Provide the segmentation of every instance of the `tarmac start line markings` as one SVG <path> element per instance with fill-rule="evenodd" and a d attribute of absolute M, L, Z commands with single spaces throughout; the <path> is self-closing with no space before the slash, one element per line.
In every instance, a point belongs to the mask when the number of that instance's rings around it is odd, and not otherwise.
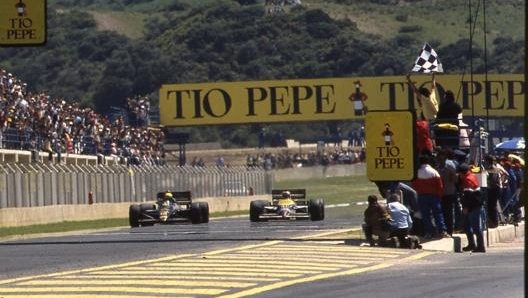
<path fill-rule="evenodd" d="M 64 298 L 121 297 L 125 294 L 130 298 L 161 297 L 216 297 L 229 298 L 246 297 L 296 284 L 377 270 L 412 260 L 419 259 L 439 252 L 366 247 L 346 245 L 341 241 L 308 241 L 312 235 L 296 238 L 308 240 L 300 242 L 291 242 L 280 240 L 219 250 L 198 254 L 183 254 L 133 262 L 47 274 L 0 280 L 0 297 L 11 298 L 25 297 Z M 315 236 L 319 237 L 334 233 L 327 232 Z"/>

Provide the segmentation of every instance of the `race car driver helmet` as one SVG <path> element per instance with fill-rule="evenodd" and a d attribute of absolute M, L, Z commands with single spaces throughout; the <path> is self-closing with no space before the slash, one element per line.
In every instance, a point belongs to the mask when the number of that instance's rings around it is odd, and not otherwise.
<path fill-rule="evenodd" d="M 282 197 L 285 198 L 290 198 L 291 196 L 291 195 L 290 191 L 283 191 L 282 193 Z"/>
<path fill-rule="evenodd" d="M 165 192 L 164 198 L 167 199 L 172 199 L 173 197 L 172 193 L 168 192 L 166 194 Z"/>

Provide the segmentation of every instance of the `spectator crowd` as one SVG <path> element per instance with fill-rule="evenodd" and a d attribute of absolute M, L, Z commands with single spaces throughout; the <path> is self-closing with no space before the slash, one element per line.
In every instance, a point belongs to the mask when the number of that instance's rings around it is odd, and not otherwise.
<path fill-rule="evenodd" d="M 277 154 L 273 153 L 265 153 L 247 156 L 246 163 L 247 167 L 253 167 L 258 166 L 269 170 L 273 169 L 294 168 L 299 167 L 322 166 L 327 166 L 339 164 L 353 164 L 365 161 L 365 152 L 364 148 L 357 150 L 350 148 L 340 148 L 336 147 L 328 152 L 324 151 L 301 153 L 282 152 Z"/>
<path fill-rule="evenodd" d="M 122 163 L 136 165 L 143 164 L 160 165 L 165 163 L 165 153 L 163 147 L 165 137 L 162 130 L 149 126 L 150 100 L 145 97 L 128 98 L 125 107 L 112 115 L 100 115 L 91 108 L 82 106 L 76 102 L 71 102 L 58 98 L 53 98 L 46 92 L 31 92 L 23 81 L 4 69 L 0 69 L 0 148 L 18 150 L 39 151 L 48 153 L 51 161 L 53 154 L 60 163 L 62 157 L 68 154 L 107 156 L 113 157 Z M 247 167 L 257 166 L 272 169 L 340 164 L 351 164 L 365 161 L 365 149 L 356 150 L 352 147 L 361 145 L 361 136 L 362 131 L 349 134 L 349 147 L 336 146 L 329 150 L 304 153 L 260 153 L 247 157 Z M 195 158 L 191 163 L 192 166 L 205 166 L 204 160 Z M 282 135 L 278 134 L 276 138 L 280 145 L 285 145 Z"/>
<path fill-rule="evenodd" d="M 79 103 L 74 102 L 70 103 L 60 98 L 51 98 L 47 92 L 32 92 L 28 90 L 26 83 L 4 69 L 0 69 L 0 148 L 20 150 L 41 151 L 47 152 L 51 159 L 54 154 L 59 162 L 64 154 L 81 154 L 103 156 L 111 156 L 126 164 L 161 164 L 165 161 L 163 148 L 164 134 L 160 129 L 149 127 L 148 122 L 149 100 L 145 97 L 128 99 L 125 113 L 110 116 L 97 114 L 93 109 L 81 107 Z M 132 121 L 126 123 L 129 117 Z"/>

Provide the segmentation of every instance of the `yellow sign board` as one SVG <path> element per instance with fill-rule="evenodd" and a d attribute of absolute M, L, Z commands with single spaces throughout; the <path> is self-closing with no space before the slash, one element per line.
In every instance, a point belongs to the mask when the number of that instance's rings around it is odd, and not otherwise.
<path fill-rule="evenodd" d="M 2 0 L 0 3 L 0 45 L 6 45 L 10 46 L 17 45 L 43 45 L 46 41 L 46 0 Z"/>
<path fill-rule="evenodd" d="M 160 123 L 166 126 L 182 126 L 251 123 L 262 123 L 304 121 L 342 120 L 362 119 L 368 110 L 387 111 L 414 110 L 417 105 L 414 93 L 409 87 L 404 76 L 385 76 L 381 77 L 361 77 L 260 81 L 224 82 L 180 84 L 166 84 L 160 88 Z M 437 74 L 436 79 L 439 99 L 448 89 L 453 91 L 466 116 L 491 117 L 507 116 L 512 117 L 524 117 L 525 82 L 523 74 L 490 74 L 487 78 L 483 75 L 473 75 L 473 82 L 466 75 L 445 75 Z M 418 87 L 430 87 L 431 75 L 416 75 L 412 77 Z"/>
<path fill-rule="evenodd" d="M 415 152 L 415 123 L 416 117 L 411 111 L 392 111 L 388 112 L 376 111 L 371 111 L 365 116 L 366 150 L 367 178 L 372 181 L 409 181 L 414 179 L 416 159 Z"/>

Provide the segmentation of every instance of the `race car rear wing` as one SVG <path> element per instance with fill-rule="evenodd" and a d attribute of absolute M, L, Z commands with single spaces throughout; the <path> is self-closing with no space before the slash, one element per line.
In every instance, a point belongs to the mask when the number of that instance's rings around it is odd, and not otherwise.
<path fill-rule="evenodd" d="M 191 191 L 181 191 L 173 192 L 171 191 L 173 198 L 176 202 L 177 204 L 182 205 L 190 205 L 192 201 L 191 195 Z M 157 193 L 157 198 L 158 200 L 162 199 L 167 192 L 161 192 Z"/>
<path fill-rule="evenodd" d="M 285 191 L 289 191 L 291 195 L 291 199 L 297 203 L 302 203 L 306 202 L 306 190 L 304 189 L 273 189 L 272 192 L 272 201 L 274 202 L 281 198 L 282 198 L 282 193 Z"/>

